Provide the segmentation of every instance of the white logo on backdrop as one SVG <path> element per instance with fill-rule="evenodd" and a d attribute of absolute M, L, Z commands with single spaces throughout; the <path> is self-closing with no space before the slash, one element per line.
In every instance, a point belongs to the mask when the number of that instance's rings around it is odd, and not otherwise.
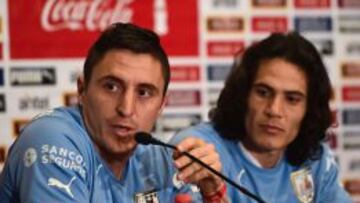
<path fill-rule="evenodd" d="M 99 30 L 103 30 L 110 24 L 116 22 L 131 22 L 133 14 L 133 10 L 130 9 L 129 6 L 134 0 L 117 0 L 115 6 L 111 8 L 104 8 L 104 6 L 110 2 L 108 1 L 99 0 L 87 1 L 75 1 L 53 0 L 47 0 L 45 4 L 41 13 L 41 25 L 45 30 L 50 32 L 57 31 L 63 29 L 77 30 L 81 30 L 85 29 L 89 31 Z"/>
<path fill-rule="evenodd" d="M 134 12 L 129 5 L 135 1 L 133 0 L 115 0 L 115 5 L 112 7 L 104 7 L 112 0 L 75 1 L 53 0 L 47 0 L 41 12 L 41 25 L 44 30 L 52 32 L 64 29 L 68 29 L 73 31 L 78 30 L 84 30 L 93 31 L 98 30 L 102 31 L 109 25 L 115 22 L 132 22 Z M 153 3 L 154 31 L 160 35 L 164 35 L 168 34 L 169 30 L 167 4 L 167 0 L 154 0 Z"/>

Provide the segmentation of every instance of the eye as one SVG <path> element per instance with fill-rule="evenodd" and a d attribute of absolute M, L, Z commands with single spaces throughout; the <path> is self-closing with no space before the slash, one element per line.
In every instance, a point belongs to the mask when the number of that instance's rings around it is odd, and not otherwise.
<path fill-rule="evenodd" d="M 300 103 L 303 99 L 304 98 L 300 95 L 292 94 L 290 94 L 286 96 L 286 101 L 287 99 L 288 103 L 292 104 L 296 104 Z"/>
<path fill-rule="evenodd" d="M 107 82 L 104 84 L 104 88 L 109 91 L 111 92 L 115 92 L 119 90 L 119 87 L 116 83 L 112 82 Z"/>
<path fill-rule="evenodd" d="M 269 98 L 272 94 L 270 90 L 268 88 L 259 86 L 260 87 L 255 87 L 255 93 L 259 96 L 263 98 Z"/>
<path fill-rule="evenodd" d="M 141 97 L 149 97 L 153 95 L 152 91 L 150 89 L 146 88 L 141 88 L 140 90 L 139 88 L 138 95 Z"/>

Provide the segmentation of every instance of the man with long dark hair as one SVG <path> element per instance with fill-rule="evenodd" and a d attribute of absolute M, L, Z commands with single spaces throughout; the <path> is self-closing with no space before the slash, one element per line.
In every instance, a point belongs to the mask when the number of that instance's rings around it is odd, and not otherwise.
<path fill-rule="evenodd" d="M 267 202 L 275 202 L 294 203 L 299 201 L 304 203 L 315 202 L 329 203 L 334 202 L 342 203 L 351 201 L 348 195 L 340 185 L 338 178 L 338 169 L 331 151 L 323 142 L 326 137 L 326 132 L 332 122 L 329 102 L 332 94 L 330 81 L 320 55 L 312 44 L 300 35 L 295 33 L 282 34 L 276 33 L 257 43 L 248 48 L 241 58 L 237 58 L 218 100 L 216 108 L 211 111 L 211 121 L 186 129 L 176 136 L 172 142 L 176 143 L 185 137 L 192 136 L 199 137 L 214 144 L 221 157 L 224 172 L 237 182 Z M 232 202 L 252 202 L 247 197 L 229 186 L 228 194 Z"/>

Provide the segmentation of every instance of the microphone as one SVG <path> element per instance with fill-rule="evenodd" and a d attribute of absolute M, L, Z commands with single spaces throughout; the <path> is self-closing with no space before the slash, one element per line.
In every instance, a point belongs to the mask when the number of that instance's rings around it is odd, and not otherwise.
<path fill-rule="evenodd" d="M 264 203 L 266 202 L 259 197 L 249 191 L 245 188 L 239 185 L 235 182 L 209 166 L 200 160 L 189 153 L 185 151 L 180 153 L 188 157 L 192 160 L 196 162 L 210 171 L 228 183 L 236 188 L 244 194 L 255 200 L 260 203 Z M 137 143 L 145 145 L 153 144 L 154 145 L 158 145 L 173 149 L 174 150 L 179 151 L 177 147 L 173 145 L 165 143 L 157 139 L 152 137 L 149 133 L 143 132 L 137 132 L 135 135 L 135 139 Z"/>

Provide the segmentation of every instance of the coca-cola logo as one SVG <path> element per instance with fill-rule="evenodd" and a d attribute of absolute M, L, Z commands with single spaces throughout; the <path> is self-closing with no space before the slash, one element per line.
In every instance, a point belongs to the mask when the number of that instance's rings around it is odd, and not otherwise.
<path fill-rule="evenodd" d="M 128 6 L 135 0 L 47 0 L 45 3 L 41 13 L 41 26 L 44 30 L 52 32 L 64 29 L 68 29 L 74 31 L 87 29 L 89 31 L 103 30 L 110 24 L 116 22 L 132 22 L 133 10 Z"/>
<path fill-rule="evenodd" d="M 115 22 L 127 22 L 132 23 L 144 28 L 155 31 L 161 37 L 161 42 L 170 56 L 198 56 L 198 16 L 197 1 L 191 0 L 181 0 L 181 9 L 176 1 L 162 0 L 37 0 L 35 5 L 32 1 L 26 0 L 12 0 L 8 2 L 9 12 L 10 59 L 31 59 L 54 58 L 83 57 L 86 55 L 90 45 L 97 39 L 102 31 Z M 27 30 L 26 36 L 23 30 Z M 27 11 L 32 8 L 31 12 Z"/>

